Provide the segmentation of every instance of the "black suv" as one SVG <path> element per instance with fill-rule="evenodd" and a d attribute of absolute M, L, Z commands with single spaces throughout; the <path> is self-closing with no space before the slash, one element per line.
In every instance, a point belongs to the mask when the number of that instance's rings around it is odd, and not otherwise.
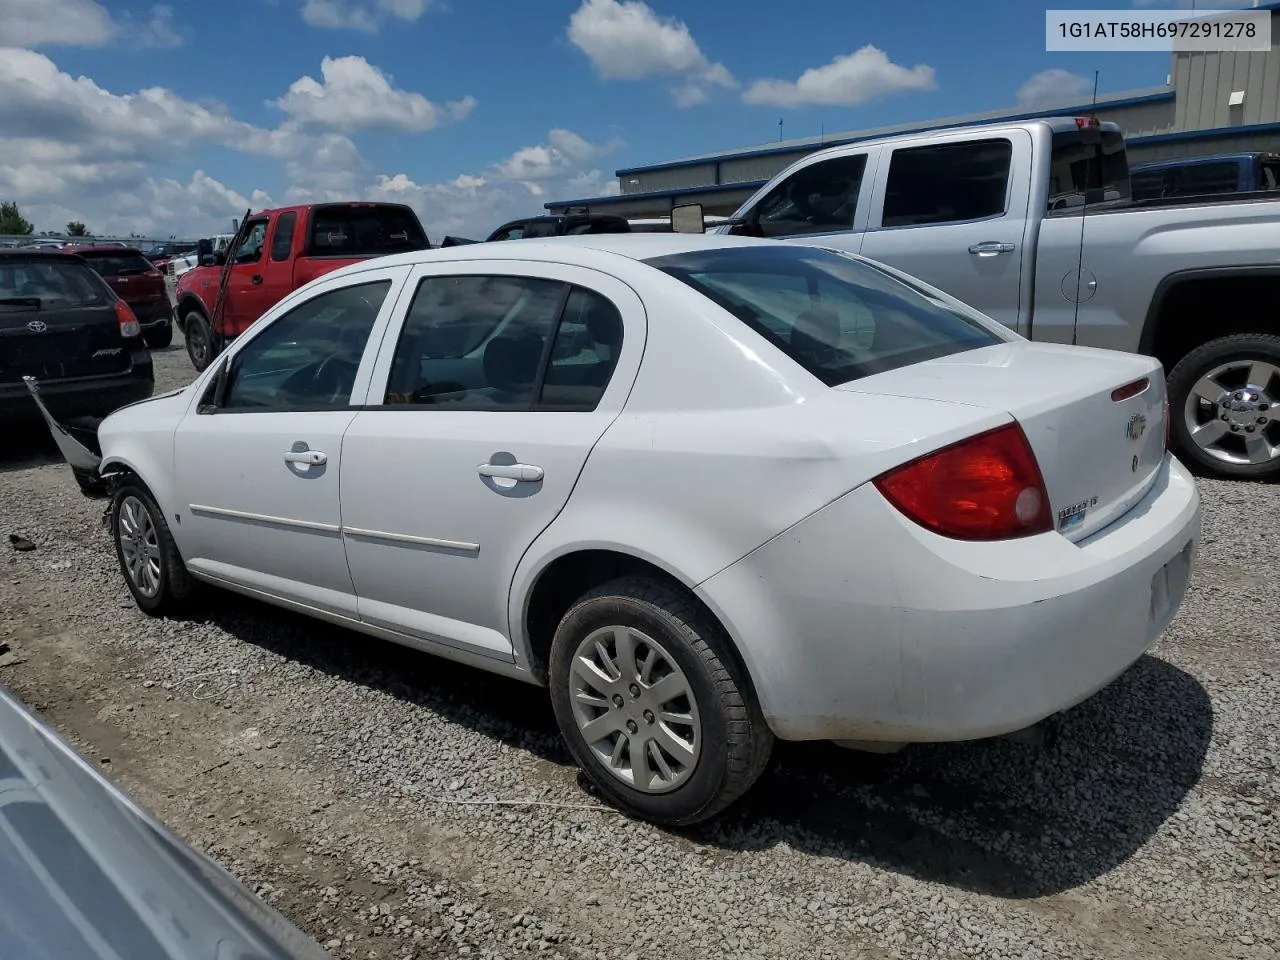
<path fill-rule="evenodd" d="M 26 375 L 39 380 L 41 397 L 55 416 L 104 416 L 122 405 L 151 397 L 154 387 L 153 363 L 135 313 L 82 258 L 62 251 L 0 250 L 0 421 L 40 417 L 22 379 Z"/>
<path fill-rule="evenodd" d="M 538 238 L 584 234 L 625 233 L 632 232 L 629 221 L 623 217 L 595 214 L 571 214 L 567 215 L 548 215 L 516 220 L 502 225 L 487 238 L 487 242 L 531 238 Z"/>

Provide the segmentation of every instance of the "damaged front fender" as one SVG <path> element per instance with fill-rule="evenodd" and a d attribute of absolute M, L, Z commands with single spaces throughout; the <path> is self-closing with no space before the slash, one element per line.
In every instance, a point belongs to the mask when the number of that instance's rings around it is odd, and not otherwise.
<path fill-rule="evenodd" d="M 38 381 L 33 377 L 24 375 L 23 380 L 49 429 L 62 456 L 71 467 L 80 489 L 86 496 L 97 499 L 107 496 L 109 492 L 107 482 L 99 472 L 103 460 L 97 438 L 97 423 L 80 426 L 63 425 L 55 419 L 40 397 Z"/>

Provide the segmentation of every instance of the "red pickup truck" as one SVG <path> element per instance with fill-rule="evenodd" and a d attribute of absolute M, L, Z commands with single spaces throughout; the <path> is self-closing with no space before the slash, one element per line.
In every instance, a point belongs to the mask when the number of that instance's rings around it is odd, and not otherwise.
<path fill-rule="evenodd" d="M 180 275 L 176 290 L 178 325 L 183 331 L 191 361 L 197 370 L 204 370 L 221 349 L 288 294 L 324 274 L 360 260 L 430 247 L 424 230 L 414 211 L 406 205 L 368 202 L 342 202 L 285 207 L 253 213 L 242 226 L 235 249 L 202 258 L 202 264 Z M 212 322 L 224 270 L 229 271 L 224 303 L 214 330 Z"/>

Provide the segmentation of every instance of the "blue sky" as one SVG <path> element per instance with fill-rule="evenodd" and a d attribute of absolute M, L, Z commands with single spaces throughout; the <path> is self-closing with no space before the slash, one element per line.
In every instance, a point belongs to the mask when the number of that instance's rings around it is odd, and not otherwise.
<path fill-rule="evenodd" d="M 482 234 L 507 217 L 539 212 L 545 200 L 595 195 L 616 188 L 615 168 L 776 140 L 780 116 L 786 137 L 909 121 L 1088 94 L 1096 68 L 1102 93 L 1164 83 L 1168 54 L 1051 54 L 1044 51 L 1044 7 L 1017 0 L 884 4 L 855 0 L 742 0 L 678 5 L 656 0 L 247 0 L 159 5 L 143 0 L 0 0 L 0 126 L 7 148 L 0 160 L 0 197 L 16 200 L 42 230 L 77 217 L 100 231 L 195 234 L 226 223 L 246 206 L 345 196 L 377 196 L 414 203 L 432 233 Z M 1056 7 L 1105 6 L 1061 1 Z"/>

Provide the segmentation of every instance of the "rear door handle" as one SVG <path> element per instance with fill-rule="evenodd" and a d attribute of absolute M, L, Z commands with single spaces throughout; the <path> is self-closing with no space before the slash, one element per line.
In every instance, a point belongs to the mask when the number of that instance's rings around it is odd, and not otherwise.
<path fill-rule="evenodd" d="M 534 482 L 542 480 L 544 476 L 543 468 L 539 466 L 519 463 L 502 465 L 489 463 L 483 463 L 478 468 L 479 475 L 483 477 L 509 479 L 524 482 Z"/>
<path fill-rule="evenodd" d="M 1015 247 L 1014 243 L 991 241 L 987 241 L 974 244 L 968 247 L 968 253 L 982 257 L 989 257 L 1004 253 L 1014 252 Z"/>
<path fill-rule="evenodd" d="M 255 285 L 259 285 L 263 283 L 263 278 L 261 274 L 256 274 L 251 277 L 251 283 Z"/>
<path fill-rule="evenodd" d="M 311 465 L 321 465 L 327 463 L 327 454 L 317 450 L 309 450 L 295 451 L 291 450 L 284 453 L 284 460 L 289 463 L 295 463 Z"/>

